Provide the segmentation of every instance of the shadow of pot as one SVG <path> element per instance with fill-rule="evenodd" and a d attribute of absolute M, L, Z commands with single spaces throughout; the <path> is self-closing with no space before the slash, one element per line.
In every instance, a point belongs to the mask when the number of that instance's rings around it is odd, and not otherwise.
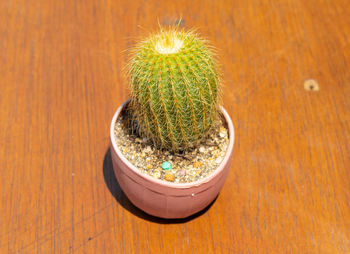
<path fill-rule="evenodd" d="M 220 108 L 222 116 L 224 117 L 229 133 L 229 144 L 225 155 L 222 161 L 214 172 L 206 177 L 197 181 L 188 183 L 176 183 L 164 181 L 142 173 L 123 156 L 116 143 L 114 134 L 115 124 L 121 113 L 129 101 L 126 101 L 118 108 L 112 120 L 110 129 L 111 149 L 111 154 L 114 172 L 122 190 L 133 204 L 145 212 L 151 215 L 163 218 L 185 218 L 194 214 L 200 211 L 209 205 L 216 197 L 219 193 L 227 177 L 232 160 L 234 140 L 234 130 L 232 121 L 224 108 Z"/>

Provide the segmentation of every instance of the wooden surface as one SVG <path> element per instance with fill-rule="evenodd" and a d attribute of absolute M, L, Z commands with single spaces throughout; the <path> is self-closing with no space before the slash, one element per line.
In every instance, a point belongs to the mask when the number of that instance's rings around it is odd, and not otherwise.
<path fill-rule="evenodd" d="M 311 0 L 269 1 L 127 1 L 103 0 L 99 1 L 47 0 L 3 0 L 0 4 L 0 253 L 350 253 L 350 4 L 348 0 L 320 1 Z M 180 16 L 183 20 L 180 26 L 187 28 L 195 27 L 219 49 L 225 85 L 223 102 L 234 122 L 237 135 L 233 162 L 229 176 L 218 198 L 206 211 L 188 219 L 176 221 L 162 220 L 146 215 L 132 205 L 121 191 L 113 173 L 109 149 L 109 124 L 115 110 L 129 96 L 122 70 L 127 58 L 125 51 L 139 37 L 157 29 L 158 25 L 174 24 Z M 318 85 L 318 89 L 304 89 L 304 81 Z"/>

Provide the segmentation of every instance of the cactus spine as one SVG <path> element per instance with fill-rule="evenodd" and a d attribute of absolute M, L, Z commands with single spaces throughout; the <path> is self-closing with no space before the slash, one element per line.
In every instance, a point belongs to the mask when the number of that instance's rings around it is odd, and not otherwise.
<path fill-rule="evenodd" d="M 131 92 L 131 110 L 138 127 L 139 134 L 148 138 L 158 147 L 174 151 L 185 150 L 198 144 L 212 126 L 217 114 L 219 88 L 220 84 L 212 48 L 207 43 L 192 32 L 179 31 L 175 29 L 170 29 L 151 36 L 137 44 L 132 52 L 132 56 L 128 66 L 128 70 Z"/>

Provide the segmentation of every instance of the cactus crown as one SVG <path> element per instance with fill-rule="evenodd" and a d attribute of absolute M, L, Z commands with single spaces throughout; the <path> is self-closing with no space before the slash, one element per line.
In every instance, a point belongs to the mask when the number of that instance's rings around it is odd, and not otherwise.
<path fill-rule="evenodd" d="M 185 150 L 198 144 L 212 126 L 217 116 L 218 102 L 220 83 L 212 47 L 205 41 L 192 32 L 181 31 L 175 29 L 162 30 L 158 33 L 150 36 L 136 45 L 132 52 L 128 67 L 128 73 L 131 91 L 131 100 L 130 107 L 140 135 L 149 138 L 158 147 L 174 151 Z"/>

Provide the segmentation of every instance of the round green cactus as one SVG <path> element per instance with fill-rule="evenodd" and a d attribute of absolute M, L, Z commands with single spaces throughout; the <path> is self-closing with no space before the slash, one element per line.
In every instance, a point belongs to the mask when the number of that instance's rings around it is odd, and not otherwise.
<path fill-rule="evenodd" d="M 128 72 L 130 80 L 131 94 L 130 108 L 137 123 L 139 134 L 148 138 L 158 147 L 174 151 L 185 150 L 198 144 L 212 126 L 217 116 L 218 106 L 218 98 L 220 83 L 213 50 L 206 41 L 200 38 L 192 32 L 179 31 L 175 28 L 154 34 L 137 44 L 133 50 L 131 59 L 128 66 Z"/>

